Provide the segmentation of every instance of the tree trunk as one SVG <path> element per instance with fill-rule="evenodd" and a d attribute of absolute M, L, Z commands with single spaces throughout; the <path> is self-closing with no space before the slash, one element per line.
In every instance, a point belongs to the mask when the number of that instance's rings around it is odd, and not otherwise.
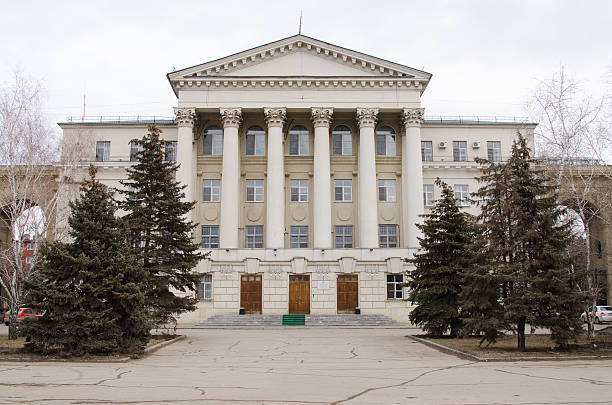
<path fill-rule="evenodd" d="M 17 338 L 17 324 L 16 315 L 14 311 L 10 313 L 9 318 L 9 330 L 8 339 L 11 340 L 16 340 Z"/>
<path fill-rule="evenodd" d="M 518 345 L 517 347 L 519 351 L 525 351 L 525 330 L 526 318 L 524 317 L 520 317 L 517 323 L 517 329 Z"/>

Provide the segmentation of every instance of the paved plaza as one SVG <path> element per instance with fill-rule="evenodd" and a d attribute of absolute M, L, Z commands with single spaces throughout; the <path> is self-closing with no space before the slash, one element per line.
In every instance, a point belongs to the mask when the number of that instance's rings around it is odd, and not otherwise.
<path fill-rule="evenodd" d="M 161 403 L 200 404 L 574 404 L 582 403 L 595 404 L 612 403 L 612 361 L 569 361 L 477 363 L 441 353 L 404 337 L 415 330 L 374 328 L 368 329 L 335 329 L 287 327 L 262 329 L 189 329 L 181 331 L 187 338 L 160 350 L 145 358 L 122 363 L 45 362 L 35 363 L 0 362 L 0 404 L 36 403 L 57 404 L 148 404 Z"/>

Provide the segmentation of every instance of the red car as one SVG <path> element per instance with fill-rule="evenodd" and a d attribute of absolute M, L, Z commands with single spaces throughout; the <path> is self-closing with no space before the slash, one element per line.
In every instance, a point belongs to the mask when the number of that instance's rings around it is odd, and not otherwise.
<path fill-rule="evenodd" d="M 36 313 L 39 312 L 31 308 L 29 308 L 23 307 L 18 310 L 17 318 L 17 322 L 21 322 L 24 319 L 28 318 L 32 318 L 37 319 L 43 316 L 43 314 Z M 3 320 L 5 325 L 9 326 L 9 312 L 4 313 L 4 318 Z"/>

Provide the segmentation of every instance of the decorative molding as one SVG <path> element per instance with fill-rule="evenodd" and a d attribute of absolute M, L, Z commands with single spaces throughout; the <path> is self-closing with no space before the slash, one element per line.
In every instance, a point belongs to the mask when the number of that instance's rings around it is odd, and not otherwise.
<path fill-rule="evenodd" d="M 414 126 L 420 127 L 423 120 L 424 112 L 424 108 L 404 108 L 402 115 L 402 121 L 406 127 L 416 127 Z"/>
<path fill-rule="evenodd" d="M 290 88 L 313 88 L 332 89 L 337 88 L 354 89 L 377 88 L 402 88 L 419 90 L 422 93 L 428 81 L 427 79 L 422 79 L 386 78 L 372 80 L 369 78 L 339 78 L 339 79 L 324 77 L 308 79 L 294 77 L 290 78 L 260 78 L 254 77 L 247 79 L 240 77 L 233 78 L 229 77 L 230 80 L 214 79 L 202 79 L 193 81 L 173 80 L 172 83 L 175 90 L 185 89 L 218 88 L 264 88 L 268 87 L 281 89 L 285 87 Z"/>
<path fill-rule="evenodd" d="M 356 117 L 360 128 L 374 128 L 376 124 L 377 120 L 377 116 L 379 111 L 378 108 L 357 108 L 356 113 Z"/>
<path fill-rule="evenodd" d="M 195 108 L 181 107 L 174 107 L 175 120 L 176 120 L 178 127 L 186 127 L 193 128 L 195 124 L 197 118 Z"/>
<path fill-rule="evenodd" d="M 312 107 L 311 117 L 314 127 L 325 127 L 329 128 L 333 119 L 333 107 Z"/>
<path fill-rule="evenodd" d="M 268 127 L 283 127 L 286 120 L 286 108 L 282 107 L 283 108 L 264 108 L 265 121 L 266 121 Z"/>
<path fill-rule="evenodd" d="M 238 128 L 242 122 L 242 113 L 241 108 L 237 107 L 238 108 L 220 108 L 221 119 L 224 128 L 229 127 L 233 127 Z"/>

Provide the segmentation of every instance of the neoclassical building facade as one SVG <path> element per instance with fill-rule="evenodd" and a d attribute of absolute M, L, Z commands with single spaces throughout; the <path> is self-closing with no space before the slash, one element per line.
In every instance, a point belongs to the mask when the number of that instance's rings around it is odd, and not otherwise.
<path fill-rule="evenodd" d="M 331 314 L 349 312 L 384 314 L 404 322 L 411 310 L 402 285 L 411 266 L 405 261 L 419 248 L 417 223 L 439 195 L 433 181 L 438 177 L 454 187 L 457 202 L 469 212 L 477 212 L 467 201 L 469 193 L 476 190 L 479 167 L 473 160 L 477 157 L 501 160 L 508 156 L 518 130 L 532 141 L 534 125 L 515 121 L 425 118 L 421 98 L 431 78 L 431 74 L 304 36 L 297 35 L 196 66 L 169 73 L 167 77 L 177 98 L 173 119 L 155 120 L 169 144 L 166 159 L 178 160 L 177 180 L 185 185 L 185 199 L 197 202 L 189 218 L 198 225 L 197 239 L 203 250 L 212 253 L 196 267 L 203 277 L 197 292 L 198 310 L 180 318 L 185 322 L 200 321 L 216 314 L 237 314 L 242 307 L 245 313 L 281 314 L 292 313 Z M 88 145 L 84 163 L 94 162 L 99 168 L 99 176 L 109 187 L 119 187 L 135 151 L 129 140 L 143 136 L 148 119 L 117 119 L 98 122 L 77 119 L 62 124 L 65 145 L 75 141 Z"/>

